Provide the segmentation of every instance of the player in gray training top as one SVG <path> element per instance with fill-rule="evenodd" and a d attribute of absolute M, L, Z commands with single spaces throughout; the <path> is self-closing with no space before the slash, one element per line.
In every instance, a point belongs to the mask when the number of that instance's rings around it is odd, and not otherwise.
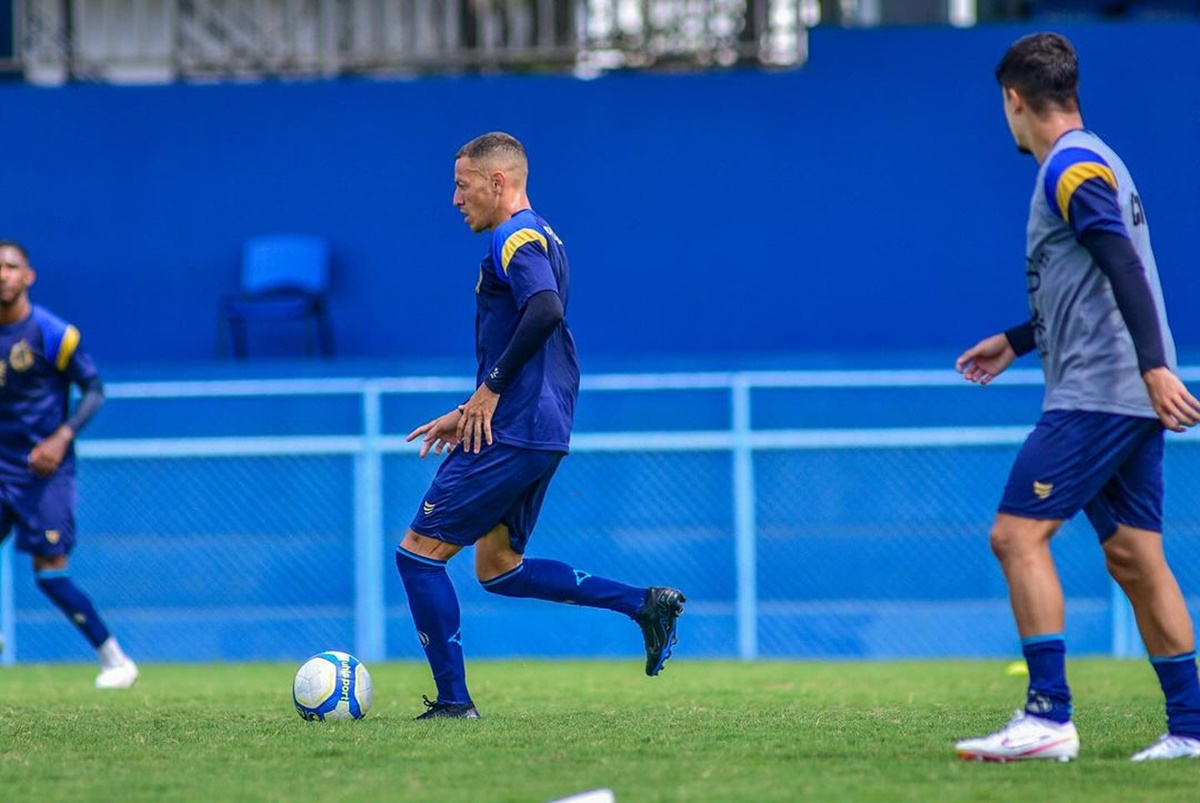
<path fill-rule="evenodd" d="M 1176 354 L 1166 317 L 1158 271 L 1150 242 L 1149 229 L 1133 179 L 1119 157 L 1097 135 L 1082 129 L 1069 131 L 1058 138 L 1040 168 L 1028 223 L 1027 278 L 1032 314 L 1030 325 L 1047 379 L 1044 410 L 1071 409 L 1113 413 L 1146 418 L 1157 418 L 1141 373 L 1157 368 L 1176 369 Z M 1124 278 L 1133 283 L 1128 292 L 1134 325 L 1141 325 L 1144 355 L 1141 360 L 1116 294 Z M 1110 237 L 1119 272 L 1116 284 L 1104 274 L 1105 259 L 1092 256 L 1088 243 L 1103 248 Z"/>
<path fill-rule="evenodd" d="M 1132 760 L 1200 757 L 1200 694 L 1193 628 L 1181 590 L 1165 560 L 1162 543 L 1163 461 L 1164 428 L 1181 431 L 1200 422 L 1200 405 L 1175 374 L 1175 355 L 1143 205 L 1125 164 L 1097 136 L 1084 129 L 1078 101 L 1078 66 L 1074 47 L 1061 35 L 1040 32 L 1014 42 L 997 68 L 1006 118 L 1019 150 L 1033 155 L 1040 165 L 1029 214 L 1026 276 L 1032 315 L 1028 322 L 982 341 L 959 356 L 955 367 L 970 381 L 986 385 L 1021 355 L 1037 348 L 1047 380 L 1043 414 L 1015 460 L 991 534 L 991 545 L 1003 568 L 1029 674 L 1025 707 L 998 733 L 958 742 L 956 752 L 965 759 L 1000 761 L 1041 758 L 1068 761 L 1078 756 L 1079 744 L 1065 670 L 1064 597 L 1049 544 L 1062 522 L 1083 509 L 1100 539 L 1109 571 L 1131 601 L 1143 640 L 1166 697 L 1168 732 Z"/>

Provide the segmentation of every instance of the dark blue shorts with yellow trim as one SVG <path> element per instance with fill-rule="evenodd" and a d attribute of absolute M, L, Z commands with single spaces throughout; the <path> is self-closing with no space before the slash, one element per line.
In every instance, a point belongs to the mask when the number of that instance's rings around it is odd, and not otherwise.
<path fill-rule="evenodd" d="M 33 477 L 19 482 L 0 481 L 0 541 L 15 528 L 17 534 L 16 549 L 41 557 L 54 557 L 69 554 L 75 544 L 75 479 L 73 474 L 57 473 L 45 479 Z"/>
<path fill-rule="evenodd" d="M 1012 468 L 999 508 L 1000 512 L 1038 520 L 1067 520 L 1083 509 L 1102 542 L 1113 534 L 1119 524 L 1158 532 L 1162 531 L 1164 430 L 1159 420 L 1092 411 L 1054 410 L 1045 412 L 1021 449 Z"/>
<path fill-rule="evenodd" d="M 410 526 L 418 534 L 464 546 L 472 545 L 499 524 L 507 525 L 510 535 L 510 543 L 515 551 L 522 554 L 536 523 L 547 489 L 564 453 L 521 448 L 494 442 L 475 455 L 457 447 L 442 463 Z"/>

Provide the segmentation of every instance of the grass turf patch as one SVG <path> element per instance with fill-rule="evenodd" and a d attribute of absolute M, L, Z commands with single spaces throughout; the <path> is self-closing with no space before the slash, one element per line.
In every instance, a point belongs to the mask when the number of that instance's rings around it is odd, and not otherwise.
<path fill-rule="evenodd" d="M 1152 742 L 1163 730 L 1163 705 L 1153 672 L 1144 661 L 1074 659 L 1069 666 L 1082 745 L 1079 762 L 979 765 L 955 759 L 953 742 L 1000 728 L 1023 698 L 1025 679 L 1004 674 L 1005 661 L 821 662 L 672 662 L 658 679 L 643 677 L 638 662 L 480 661 L 468 664 L 472 689 L 483 720 L 413 722 L 433 685 L 423 664 L 372 663 L 376 702 L 361 722 L 305 723 L 291 707 L 290 684 L 295 667 L 281 664 L 146 665 L 137 687 L 127 691 L 96 691 L 92 666 L 19 666 L 0 671 L 0 783 L 6 799 L 73 800 L 316 800 L 545 801 L 589 788 L 611 787 L 620 801 L 980 801 L 1048 799 L 1059 801 L 1178 801 L 1194 796 L 1200 762 L 1130 763 L 1128 755 Z"/>

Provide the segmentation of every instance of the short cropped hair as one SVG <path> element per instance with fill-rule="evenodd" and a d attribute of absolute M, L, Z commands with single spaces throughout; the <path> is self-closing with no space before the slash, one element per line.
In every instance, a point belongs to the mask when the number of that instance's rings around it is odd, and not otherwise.
<path fill-rule="evenodd" d="M 527 166 L 527 158 L 525 150 L 521 142 L 514 137 L 504 132 L 491 132 L 474 138 L 459 149 L 456 155 L 456 159 L 464 157 L 474 162 L 490 159 L 500 158 L 515 162 L 522 166 Z"/>
<path fill-rule="evenodd" d="M 1078 58 L 1075 49 L 1065 37 L 1057 33 L 1043 32 L 1024 36 L 1011 45 L 996 68 L 995 77 L 1002 87 L 1016 90 L 1025 100 L 1034 113 L 1040 115 L 1053 105 L 1071 113 L 1079 110 L 1078 88 L 1079 82 Z"/>
<path fill-rule="evenodd" d="M 9 247 L 18 251 L 22 256 L 27 265 L 29 264 L 29 256 L 25 247 L 18 242 L 13 240 L 0 239 L 0 248 Z"/>

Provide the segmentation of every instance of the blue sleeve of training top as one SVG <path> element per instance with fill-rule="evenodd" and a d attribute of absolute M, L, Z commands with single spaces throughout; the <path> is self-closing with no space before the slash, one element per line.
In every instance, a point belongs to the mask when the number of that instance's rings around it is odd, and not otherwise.
<path fill-rule="evenodd" d="M 533 295 L 526 304 L 510 342 L 485 379 L 485 384 L 495 393 L 502 393 L 508 384 L 528 361 L 545 343 L 564 318 L 564 312 L 560 297 L 555 291 L 545 290 Z"/>
<path fill-rule="evenodd" d="M 1093 230 L 1084 233 L 1080 240 L 1111 284 L 1114 297 L 1134 343 L 1141 373 L 1167 364 L 1158 312 L 1141 260 L 1128 237 L 1102 230 Z"/>

